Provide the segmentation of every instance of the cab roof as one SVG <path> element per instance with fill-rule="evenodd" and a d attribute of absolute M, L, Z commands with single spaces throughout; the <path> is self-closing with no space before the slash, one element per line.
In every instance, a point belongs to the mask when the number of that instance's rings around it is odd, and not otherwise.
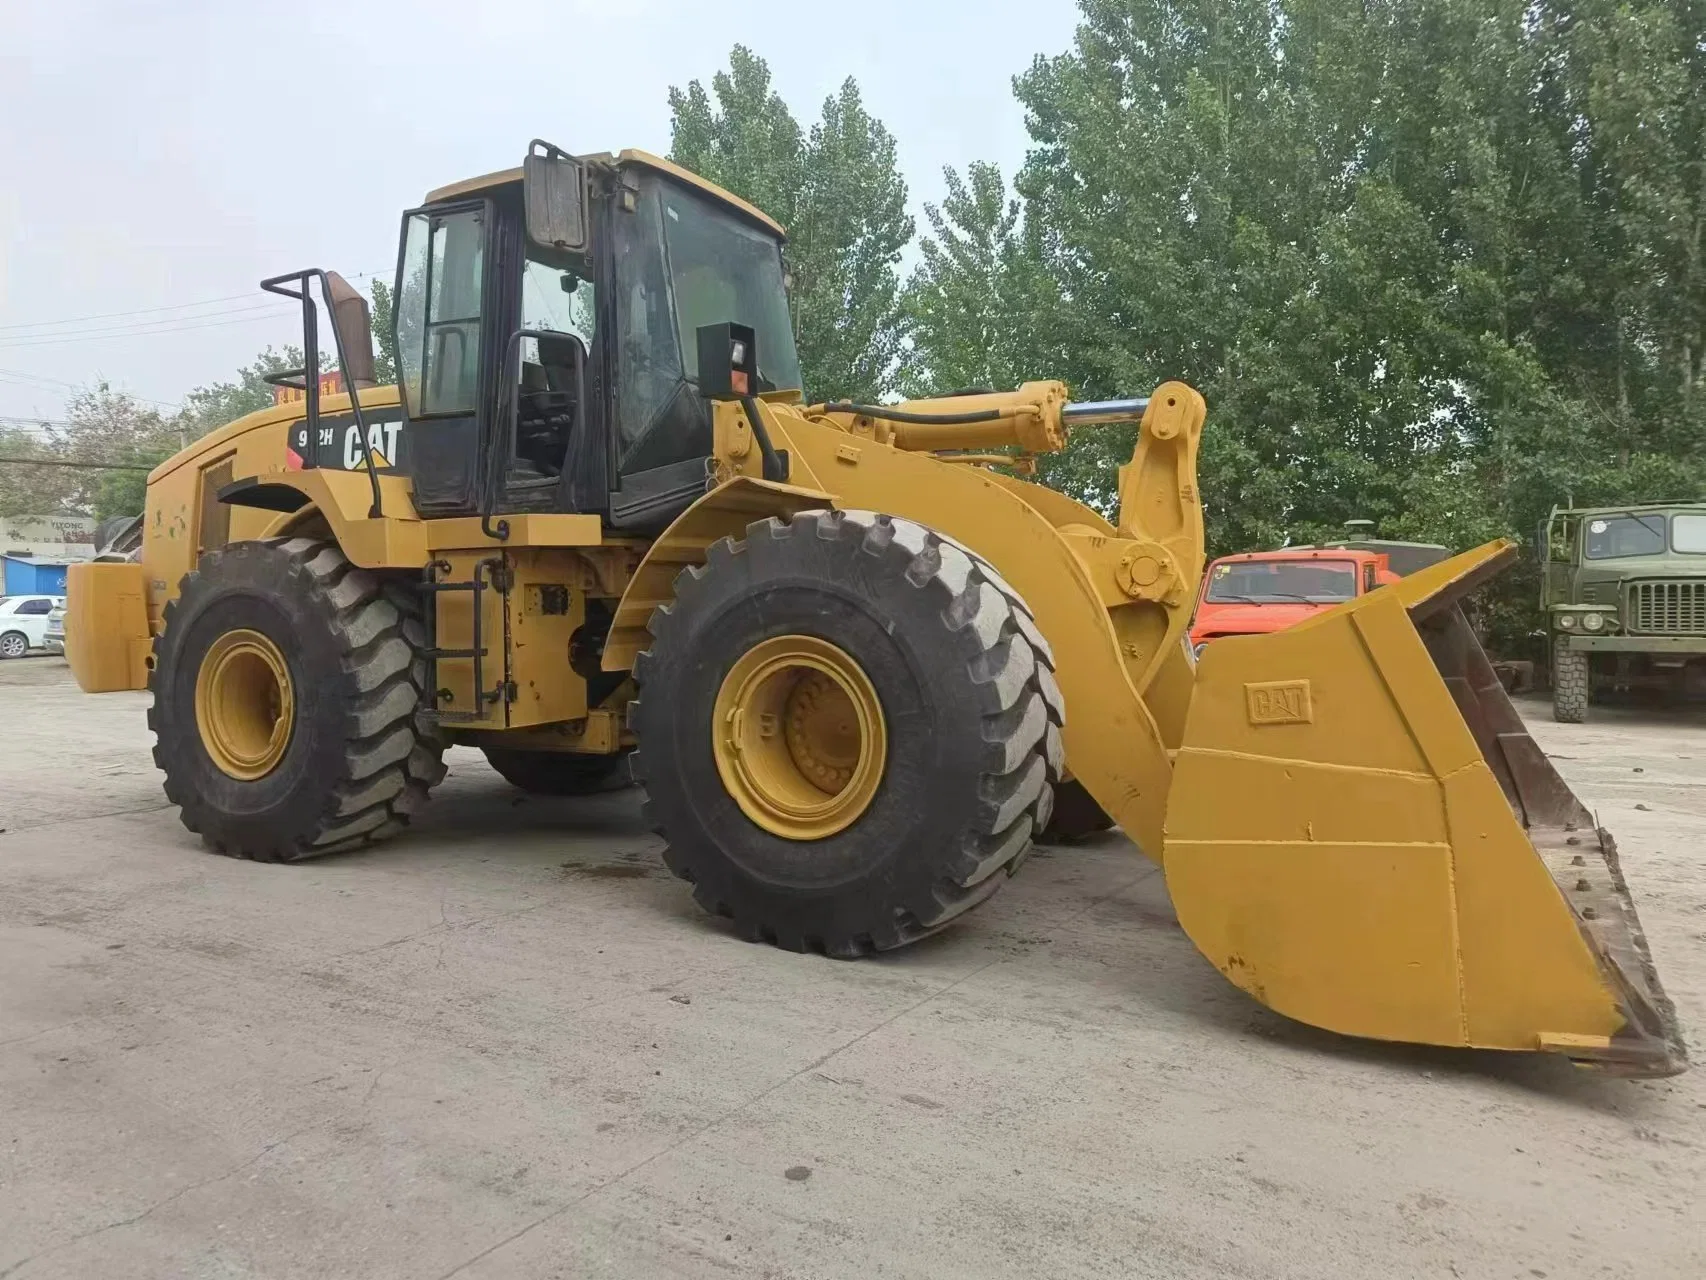
<path fill-rule="evenodd" d="M 1269 550 L 1231 554 L 1215 558 L 1214 563 L 1228 563 L 1258 561 L 1292 561 L 1312 559 L 1357 560 L 1373 559 L 1385 553 L 1347 547 L 1299 546 Z"/>
<path fill-rule="evenodd" d="M 1706 508 L 1706 499 L 1638 504 L 1609 504 L 1587 507 L 1560 507 L 1554 509 L 1554 515 L 1568 516 L 1609 515 L 1641 513 L 1659 513 L 1679 510 L 1690 511 Z"/>
<path fill-rule="evenodd" d="M 787 233 L 779 223 L 752 204 L 682 167 L 670 161 L 641 150 L 627 149 L 615 155 L 603 153 L 579 157 L 583 162 L 617 167 L 638 166 L 647 168 L 695 188 L 753 221 L 785 241 Z M 481 194 L 522 181 L 523 168 L 515 167 L 452 183 L 428 192 L 424 202 L 429 204 Z"/>

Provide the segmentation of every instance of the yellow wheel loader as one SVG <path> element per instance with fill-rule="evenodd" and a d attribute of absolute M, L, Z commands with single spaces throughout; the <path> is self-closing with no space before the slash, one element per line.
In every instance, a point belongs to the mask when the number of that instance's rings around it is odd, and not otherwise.
<path fill-rule="evenodd" d="M 901 946 L 941 927 L 999 891 L 1049 822 L 1055 787 L 1076 807 L 1075 828 L 1115 821 L 1163 871 L 1183 929 L 1231 982 L 1285 1015 L 1352 1036 L 1560 1054 L 1607 1070 L 1651 1076 L 1682 1070 L 1685 1053 L 1610 842 L 1525 734 L 1457 604 L 1514 553 L 1501 542 L 1458 556 L 1280 634 L 1222 640 L 1195 664 L 1184 637 L 1204 558 L 1196 460 L 1205 402 L 1179 382 L 1132 401 L 1073 403 L 1061 382 L 890 405 L 811 402 L 802 389 L 785 288 L 782 229 L 759 210 L 665 161 L 639 152 L 579 157 L 535 141 L 519 168 L 443 188 L 403 215 L 395 300 L 397 388 L 375 387 L 365 304 L 335 275 L 309 270 L 263 283 L 302 304 L 306 369 L 283 378 L 288 400 L 212 433 L 152 472 L 138 557 L 72 569 L 67 649 L 84 689 L 150 688 L 156 760 L 186 825 L 227 855 L 289 861 L 369 843 L 404 826 L 442 774 L 446 744 L 476 746 L 517 786 L 566 795 L 608 785 L 631 767 L 674 872 L 745 937 L 845 957 Z M 1140 423 L 1114 520 L 1026 479 L 1024 461 L 1102 423 Z M 321 385 L 319 308 L 324 305 L 344 392 Z"/>

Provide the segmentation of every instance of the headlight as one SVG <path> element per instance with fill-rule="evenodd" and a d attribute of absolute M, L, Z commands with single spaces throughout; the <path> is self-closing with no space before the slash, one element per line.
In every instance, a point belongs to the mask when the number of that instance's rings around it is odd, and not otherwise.
<path fill-rule="evenodd" d="M 1558 624 L 1560 628 L 1567 630 L 1574 630 L 1577 620 L 1576 615 L 1570 614 L 1563 614 L 1558 617 Z"/>
<path fill-rule="evenodd" d="M 1597 632 L 1603 629 L 1606 621 L 1605 616 L 1598 614 L 1586 614 L 1582 620 L 1582 625 L 1585 630 L 1591 632 Z"/>

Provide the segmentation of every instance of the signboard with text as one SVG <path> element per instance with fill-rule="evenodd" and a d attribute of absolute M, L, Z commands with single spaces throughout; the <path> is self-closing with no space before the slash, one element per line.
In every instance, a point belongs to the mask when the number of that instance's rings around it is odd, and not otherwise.
<path fill-rule="evenodd" d="M 93 539 L 97 522 L 91 517 L 71 514 L 23 515 L 0 517 L 0 553 L 38 556 L 47 559 L 92 559 L 94 554 Z"/>

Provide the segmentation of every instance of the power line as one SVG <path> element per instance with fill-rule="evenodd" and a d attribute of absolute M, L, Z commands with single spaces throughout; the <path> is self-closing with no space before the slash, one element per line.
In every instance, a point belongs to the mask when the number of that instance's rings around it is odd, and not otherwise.
<path fill-rule="evenodd" d="M 74 328 L 45 333 L 0 334 L 0 345 L 73 337 L 86 334 L 138 330 L 210 320 L 268 309 L 288 312 L 294 305 L 283 299 L 268 299 L 251 297 L 242 304 L 194 314 L 114 323 L 98 324 L 85 328 Z"/>
<path fill-rule="evenodd" d="M 57 320 L 25 322 L 0 326 L 0 332 L 49 329 L 101 320 L 187 310 L 229 302 L 255 299 L 257 295 L 254 290 L 245 293 L 182 303 L 65 318 Z M 360 272 L 349 278 L 357 280 L 374 278 L 379 272 Z M 186 320 L 194 317 L 179 317 Z"/>
<path fill-rule="evenodd" d="M 37 384 L 62 388 L 73 391 L 81 390 L 87 385 L 25 372 L 0 368 L 0 381 L 13 382 L 30 387 Z M 168 402 L 123 392 L 135 399 L 169 409 L 176 409 L 180 407 L 179 403 Z"/>
<path fill-rule="evenodd" d="M 167 327 L 85 332 L 53 337 L 35 337 L 13 340 L 0 340 L 0 349 L 19 349 L 178 333 L 247 323 L 285 321 L 291 318 L 290 308 L 278 309 L 268 306 L 262 314 L 249 314 L 249 310 L 236 310 L 216 316 L 200 317 L 193 323 L 179 323 L 163 322 Z"/>
<path fill-rule="evenodd" d="M 75 382 L 68 382 L 60 377 L 44 377 L 40 374 L 27 374 L 21 369 L 0 369 L 0 376 L 9 381 L 30 382 L 51 382 L 52 386 L 69 387 L 76 387 Z"/>
<path fill-rule="evenodd" d="M 91 321 L 190 309 L 254 297 L 254 291 L 243 294 L 163 306 L 95 314 L 58 320 L 27 322 L 0 326 L 0 331 L 45 328 L 85 323 Z"/>
<path fill-rule="evenodd" d="M 102 470 L 152 471 L 157 464 L 116 463 L 10 457 L 0 455 L 0 463 L 6 463 L 64 468 Z"/>

